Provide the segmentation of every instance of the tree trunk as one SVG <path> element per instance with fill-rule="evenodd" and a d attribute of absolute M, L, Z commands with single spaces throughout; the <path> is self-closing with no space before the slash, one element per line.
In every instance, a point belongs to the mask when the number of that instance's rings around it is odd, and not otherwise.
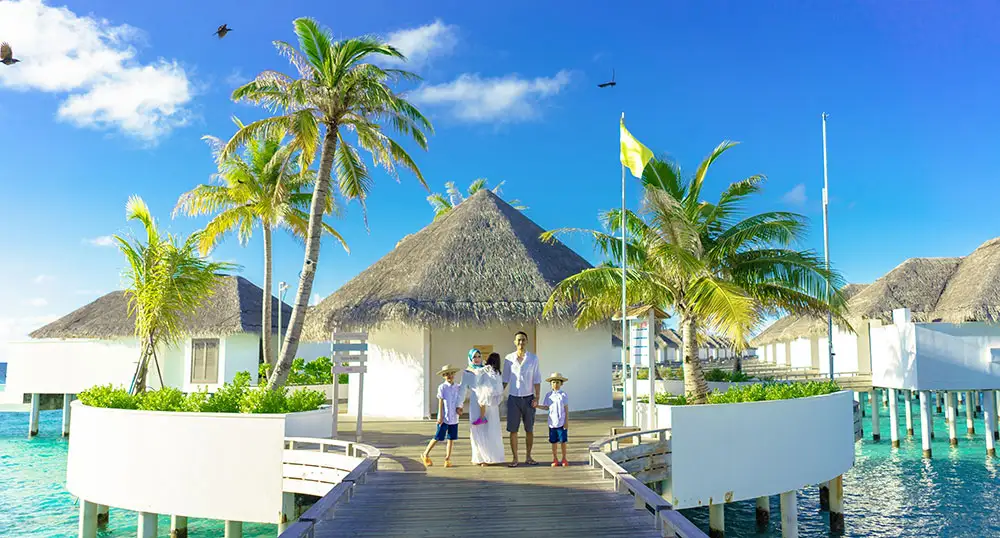
<path fill-rule="evenodd" d="M 153 339 L 151 335 L 150 337 L 146 338 L 141 346 L 140 363 L 136 375 L 134 394 L 141 394 L 145 392 L 147 388 L 146 378 L 148 373 L 149 364 L 153 354 Z"/>
<path fill-rule="evenodd" d="M 273 339 L 271 330 L 272 326 L 272 247 L 271 237 L 272 231 L 269 222 L 263 222 L 264 267 L 263 272 L 262 341 L 262 347 L 265 365 L 273 365 L 276 358 L 272 351 Z M 278 309 L 282 308 L 279 302 Z"/>
<path fill-rule="evenodd" d="M 683 348 L 684 382 L 685 394 L 690 404 L 707 404 L 708 386 L 702 371 L 700 359 L 698 355 L 698 347 L 696 338 L 697 328 L 696 321 L 689 316 L 682 319 L 681 324 Z"/>
<path fill-rule="evenodd" d="M 304 260 L 294 304 L 285 335 L 280 357 L 268 381 L 268 389 L 273 390 L 283 387 L 288 377 L 291 365 L 296 353 L 312 288 L 319 257 L 322 232 L 322 220 L 331 184 L 331 175 L 337 141 L 338 125 L 327 125 L 321 152 L 320 163 L 311 203 Z"/>

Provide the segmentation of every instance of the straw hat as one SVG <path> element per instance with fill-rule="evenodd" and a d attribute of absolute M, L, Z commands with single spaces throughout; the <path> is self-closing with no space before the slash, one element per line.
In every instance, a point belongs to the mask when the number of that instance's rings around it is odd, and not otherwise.
<path fill-rule="evenodd" d="M 569 380 L 566 377 L 562 376 L 562 374 L 558 372 L 554 372 L 544 381 L 549 382 L 556 380 L 560 381 L 564 383 Z"/>
<path fill-rule="evenodd" d="M 444 376 L 451 372 L 453 374 L 461 371 L 461 368 L 454 367 L 449 364 L 445 364 L 437 373 L 438 376 Z"/>

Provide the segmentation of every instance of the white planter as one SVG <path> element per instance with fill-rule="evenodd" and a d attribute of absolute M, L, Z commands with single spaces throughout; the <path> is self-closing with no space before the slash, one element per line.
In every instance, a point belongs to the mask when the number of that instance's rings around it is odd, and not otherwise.
<path fill-rule="evenodd" d="M 269 523 L 278 523 L 282 498 L 282 456 L 285 436 L 329 437 L 333 428 L 329 410 L 287 414 L 182 413 L 93 408 L 76 401 L 72 405 L 72 423 L 67 468 L 67 489 L 74 495 L 89 502 L 141 512 L 223 520 Z"/>

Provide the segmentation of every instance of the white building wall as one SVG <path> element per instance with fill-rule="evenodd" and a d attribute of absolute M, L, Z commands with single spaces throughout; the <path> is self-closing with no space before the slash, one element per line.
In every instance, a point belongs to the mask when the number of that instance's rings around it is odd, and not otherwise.
<path fill-rule="evenodd" d="M 367 368 L 363 392 L 363 413 L 365 417 L 385 417 L 419 419 L 425 417 L 427 385 L 429 380 L 425 375 L 425 331 L 396 325 L 369 331 Z M 351 375 L 348 391 L 348 413 L 356 416 L 358 404 L 359 375 Z"/>
<path fill-rule="evenodd" d="M 873 385 L 882 387 L 917 390 L 947 390 L 1000 389 L 1000 357 L 993 360 L 994 348 L 1000 356 L 1000 327 L 979 323 L 954 324 L 944 323 L 897 323 L 892 325 L 871 329 Z"/>
<path fill-rule="evenodd" d="M 129 387 L 139 358 L 139 349 L 134 337 L 114 340 L 90 340 L 78 339 L 66 340 L 50 339 L 11 343 L 8 346 L 8 389 L 11 393 L 74 394 L 96 385 L 112 384 Z"/>
<path fill-rule="evenodd" d="M 542 396 L 552 388 L 543 381 L 552 371 L 558 371 L 569 379 L 564 388 L 569 397 L 571 411 L 611 408 L 612 404 L 611 372 L 599 367 L 606 363 L 605 356 L 615 352 L 607 339 L 607 328 L 600 327 L 579 331 L 570 326 L 557 326 L 539 325 L 537 330 L 539 363 L 542 370 Z"/>
<path fill-rule="evenodd" d="M 788 366 L 789 364 L 789 346 L 787 342 L 779 342 L 775 344 L 775 363 L 779 365 Z"/>
<path fill-rule="evenodd" d="M 798 338 L 790 342 L 790 366 L 795 367 L 812 367 L 812 341 L 808 338 Z"/>
<path fill-rule="evenodd" d="M 859 360 L 858 348 L 859 344 L 857 335 L 834 325 L 834 373 L 855 373 L 865 371 Z M 815 337 L 818 341 L 818 348 L 819 368 L 821 373 L 829 373 L 829 349 L 827 335 Z"/>

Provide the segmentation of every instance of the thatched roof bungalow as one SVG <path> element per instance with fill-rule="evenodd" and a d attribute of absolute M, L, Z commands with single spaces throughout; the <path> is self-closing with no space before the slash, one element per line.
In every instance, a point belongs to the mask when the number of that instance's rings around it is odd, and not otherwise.
<path fill-rule="evenodd" d="M 52 393 L 75 394 L 86 388 L 100 384 L 130 385 L 139 359 L 139 346 L 134 336 L 135 320 L 128 313 L 128 295 L 120 290 L 109 293 L 30 333 L 31 341 L 10 344 L 9 389 L 25 393 Z M 255 378 L 262 358 L 261 335 L 262 289 L 243 277 L 225 276 L 219 278 L 213 294 L 204 305 L 185 321 L 185 338 L 176 345 L 158 351 L 159 370 L 152 365 L 146 383 L 153 388 L 159 387 L 161 375 L 164 384 L 189 392 L 202 387 L 212 391 L 224 382 L 231 381 L 237 372 L 248 371 Z M 269 330 L 276 335 L 278 300 L 272 297 L 273 318 Z M 291 308 L 282 304 L 284 320 L 290 318 Z"/>
<path fill-rule="evenodd" d="M 561 305 L 546 317 L 543 307 L 557 283 L 591 265 L 561 242 L 544 243 L 540 238 L 543 229 L 487 189 L 468 198 L 444 216 L 399 242 L 395 248 L 318 304 L 307 315 L 304 337 L 316 341 L 326 340 L 335 328 L 369 332 L 368 371 L 365 378 L 364 413 L 369 416 L 426 417 L 434 410 L 437 380 L 434 374 L 444 364 L 465 365 L 467 349 L 475 347 L 486 353 L 495 351 L 503 355 L 512 352 L 515 332 L 527 332 L 530 350 L 538 354 L 543 372 L 559 371 L 566 375 L 574 393 L 574 410 L 611 407 L 611 379 L 607 368 L 613 354 L 608 325 L 577 332 L 573 327 L 574 310 Z M 352 382 L 348 408 L 357 409 L 357 388 Z"/>

